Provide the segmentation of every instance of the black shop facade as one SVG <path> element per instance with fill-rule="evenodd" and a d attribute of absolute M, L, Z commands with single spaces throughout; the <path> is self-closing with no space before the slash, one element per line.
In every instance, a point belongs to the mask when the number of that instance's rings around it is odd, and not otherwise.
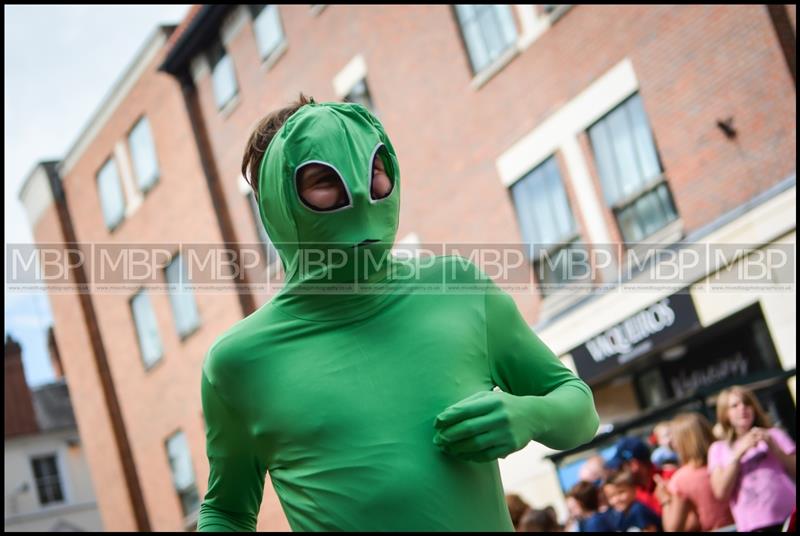
<path fill-rule="evenodd" d="M 709 418 L 714 415 L 714 395 L 726 387 L 733 385 L 751 386 L 772 419 L 796 437 L 794 400 L 786 385 L 787 371 L 783 370 L 761 307 L 758 301 L 709 326 L 702 326 L 691 294 L 687 288 L 652 303 L 587 340 L 570 351 L 578 375 L 600 394 L 605 385 L 630 381 L 640 413 L 651 411 L 702 395 L 706 399 Z"/>

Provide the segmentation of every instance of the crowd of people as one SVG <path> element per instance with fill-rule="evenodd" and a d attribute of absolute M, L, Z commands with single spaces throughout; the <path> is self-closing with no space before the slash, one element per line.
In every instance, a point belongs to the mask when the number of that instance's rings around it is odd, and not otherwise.
<path fill-rule="evenodd" d="M 796 511 L 796 462 L 795 443 L 788 434 L 771 423 L 755 395 L 746 388 L 735 386 L 721 392 L 717 400 L 717 423 L 713 426 L 701 413 L 684 413 L 657 425 L 647 442 L 637 437 L 624 437 L 615 444 L 610 458 L 605 459 L 598 454 L 587 459 L 579 471 L 579 481 L 565 494 L 569 517 L 565 526 L 559 525 L 555 511 L 551 507 L 541 510 L 530 508 L 517 496 L 507 496 L 510 512 L 517 532 L 550 532 L 563 530 L 577 532 L 654 531 L 676 532 L 713 531 L 760 532 L 793 530 Z"/>

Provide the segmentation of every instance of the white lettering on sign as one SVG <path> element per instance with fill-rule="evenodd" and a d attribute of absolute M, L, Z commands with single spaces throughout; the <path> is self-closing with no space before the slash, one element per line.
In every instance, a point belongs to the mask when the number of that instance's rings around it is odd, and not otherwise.
<path fill-rule="evenodd" d="M 631 351 L 637 343 L 661 331 L 674 323 L 676 314 L 669 304 L 669 299 L 664 299 L 618 324 L 587 342 L 586 346 L 595 362 L 601 362 L 610 357 L 617 354 L 625 354 Z"/>
<path fill-rule="evenodd" d="M 703 368 L 689 371 L 683 370 L 670 380 L 676 396 L 679 397 L 687 396 L 699 388 L 708 386 L 733 376 L 745 376 L 748 371 L 748 361 L 738 352 L 735 356 L 710 364 Z"/>

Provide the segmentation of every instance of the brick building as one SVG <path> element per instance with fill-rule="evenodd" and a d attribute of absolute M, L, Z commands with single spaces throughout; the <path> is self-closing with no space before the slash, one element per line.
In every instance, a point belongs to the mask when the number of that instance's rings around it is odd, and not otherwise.
<path fill-rule="evenodd" d="M 578 287 L 513 294 L 538 336 L 592 385 L 603 424 L 625 419 L 696 389 L 794 369 L 796 352 L 794 291 L 707 292 L 706 285 L 767 247 L 780 245 L 793 254 L 795 239 L 796 106 L 795 63 L 796 8 L 792 6 L 428 6 L 195 6 L 177 29 L 159 28 L 64 159 L 34 169 L 22 191 L 38 243 L 173 244 L 156 281 L 168 281 L 182 269 L 178 242 L 253 243 L 263 239 L 250 192 L 239 172 L 242 150 L 254 124 L 268 112 L 288 104 L 302 91 L 321 101 L 347 99 L 367 103 L 381 118 L 396 147 L 404 183 L 398 239 L 407 243 L 550 244 L 525 270 L 537 283 L 559 281 L 558 272 L 543 261 L 549 255 L 605 247 L 613 253 L 607 266 L 592 265 L 593 283 L 612 285 L 612 293 Z M 50 293 L 54 322 L 65 373 L 93 370 L 71 383 L 80 428 L 98 431 L 86 445 L 105 526 L 113 530 L 144 528 L 169 531 L 191 525 L 194 508 L 205 489 L 207 475 L 197 377 L 205 350 L 219 333 L 269 298 L 268 292 L 171 294 L 133 290 L 123 293 Z M 625 292 L 642 274 L 619 278 L 631 262 L 627 254 L 647 244 L 670 246 L 679 252 L 722 243 L 749 244 L 747 254 L 723 270 L 708 264 L 686 280 L 685 288 Z M 560 504 L 565 477 L 541 460 L 547 449 L 533 445 L 501 462 L 505 485 L 524 494 L 536 505 Z M 666 314 L 681 318 L 638 335 L 635 350 L 615 347 L 614 334 L 648 315 L 661 319 Z M 795 410 L 793 378 L 762 394 L 779 420 Z M 288 528 L 272 490 L 267 486 L 259 528 Z M 244 274 L 249 282 L 263 279 L 263 264 Z M 769 281 L 794 285 L 784 270 Z M 730 344 L 718 352 L 708 349 L 723 339 Z M 77 271 L 68 282 L 81 284 Z"/>

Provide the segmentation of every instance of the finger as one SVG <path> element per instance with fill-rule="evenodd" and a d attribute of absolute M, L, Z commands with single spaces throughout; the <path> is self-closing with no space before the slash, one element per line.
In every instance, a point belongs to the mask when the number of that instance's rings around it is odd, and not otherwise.
<path fill-rule="evenodd" d="M 441 429 L 448 426 L 469 418 L 477 417 L 487 413 L 497 406 L 498 400 L 490 394 L 492 392 L 485 392 L 463 400 L 451 406 L 438 415 L 435 422 L 435 427 Z"/>
<path fill-rule="evenodd" d="M 445 424 L 435 436 L 434 441 L 441 444 L 452 444 L 490 431 L 498 426 L 498 420 L 496 414 L 492 412 L 488 414 L 477 417 L 463 420 L 454 424 L 450 425 Z"/>
<path fill-rule="evenodd" d="M 506 443 L 505 439 L 500 433 L 494 432 L 489 432 L 451 444 L 440 446 L 444 451 L 452 455 L 461 455 L 479 452 L 495 447 L 501 446 Z"/>
<path fill-rule="evenodd" d="M 482 463 L 491 462 L 500 458 L 504 458 L 512 453 L 505 447 L 499 446 L 468 456 L 467 459 L 470 461 Z"/>

